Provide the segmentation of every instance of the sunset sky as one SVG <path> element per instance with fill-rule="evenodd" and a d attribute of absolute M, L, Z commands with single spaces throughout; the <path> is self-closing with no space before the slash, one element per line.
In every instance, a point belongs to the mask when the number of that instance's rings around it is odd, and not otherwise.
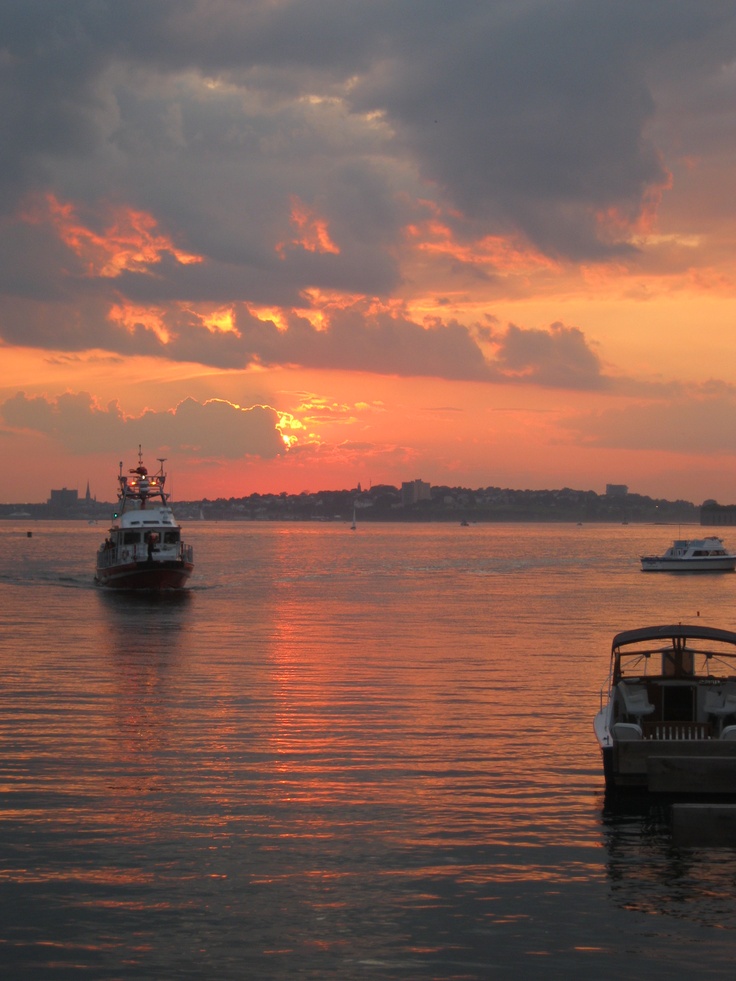
<path fill-rule="evenodd" d="M 113 500 L 118 463 L 167 457 L 175 499 L 348 488 L 420 478 L 437 485 L 604 489 L 610 481 L 654 497 L 736 502 L 736 2 L 730 0 L 56 0 L 0 0 L 0 435 L 5 456 L 0 502 L 43 501 L 52 487 L 90 488 L 99 500 Z"/>

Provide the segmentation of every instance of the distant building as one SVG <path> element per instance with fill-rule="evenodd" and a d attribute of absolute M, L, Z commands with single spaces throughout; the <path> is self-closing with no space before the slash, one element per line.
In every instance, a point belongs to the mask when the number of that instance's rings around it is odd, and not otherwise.
<path fill-rule="evenodd" d="M 408 482 L 403 482 L 401 488 L 401 505 L 408 506 L 424 500 L 431 500 L 431 484 L 420 479 L 416 479 Z"/>
<path fill-rule="evenodd" d="M 619 484 L 606 484 L 606 492 L 605 490 L 606 497 L 626 497 L 628 494 L 628 486 Z"/>
<path fill-rule="evenodd" d="M 50 506 L 58 508 L 66 508 L 75 507 L 79 504 L 78 495 L 78 491 L 65 488 L 56 490 L 52 489 L 47 503 Z"/>
<path fill-rule="evenodd" d="M 736 505 L 719 505 L 715 500 L 709 500 L 703 503 L 700 512 L 700 522 L 701 526 L 732 526 L 736 525 Z"/>

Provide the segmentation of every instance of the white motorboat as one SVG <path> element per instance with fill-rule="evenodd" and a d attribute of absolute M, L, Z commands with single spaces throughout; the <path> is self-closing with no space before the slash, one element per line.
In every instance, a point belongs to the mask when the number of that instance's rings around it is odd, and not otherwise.
<path fill-rule="evenodd" d="M 609 676 L 601 695 L 601 707 L 594 720 L 594 730 L 601 749 L 607 791 L 631 789 L 675 794 L 736 795 L 736 632 L 698 625 L 680 624 L 640 628 L 619 633 L 613 638 Z"/>
<path fill-rule="evenodd" d="M 118 505 L 108 537 L 98 549 L 95 578 L 97 583 L 108 588 L 123 590 L 165 590 L 183 588 L 193 570 L 193 548 L 181 541 L 181 528 L 175 519 L 164 489 L 166 476 L 163 470 L 164 458 L 159 458 L 160 470 L 152 476 L 143 464 L 140 445 L 138 467 L 125 474 L 120 462 Z"/>
<path fill-rule="evenodd" d="M 684 540 L 675 540 L 662 556 L 651 555 L 641 556 L 642 571 L 733 571 L 736 567 L 736 554 L 728 552 L 720 538 L 713 536 L 702 539 Z"/>

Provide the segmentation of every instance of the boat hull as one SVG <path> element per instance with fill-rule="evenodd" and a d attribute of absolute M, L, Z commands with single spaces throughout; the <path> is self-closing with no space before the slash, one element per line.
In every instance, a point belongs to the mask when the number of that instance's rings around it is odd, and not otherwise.
<path fill-rule="evenodd" d="M 680 558 L 652 557 L 645 557 L 641 558 L 642 571 L 693 572 L 733 572 L 736 568 L 736 556 L 728 556 L 724 557 Z"/>
<path fill-rule="evenodd" d="M 736 743 L 712 739 L 699 741 L 645 740 L 619 743 L 608 747 L 601 747 L 604 774 L 607 791 L 642 791 L 650 793 L 705 794 L 717 796 L 736 797 Z"/>
<path fill-rule="evenodd" d="M 714 536 L 701 539 L 676 539 L 670 548 L 660 555 L 641 555 L 641 565 L 643 571 L 727 572 L 736 570 L 736 554 L 726 551 L 722 539 Z"/>
<path fill-rule="evenodd" d="M 97 569 L 95 579 L 98 585 L 105 588 L 117 590 L 145 590 L 152 591 L 175 590 L 184 588 L 193 571 L 193 564 L 179 560 L 169 560 L 161 561 L 138 561 Z"/>

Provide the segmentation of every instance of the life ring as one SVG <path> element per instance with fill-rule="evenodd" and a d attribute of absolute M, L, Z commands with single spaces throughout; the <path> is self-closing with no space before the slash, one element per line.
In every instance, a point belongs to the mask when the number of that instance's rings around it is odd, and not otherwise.
<path fill-rule="evenodd" d="M 122 551 L 122 559 L 125 561 L 129 559 L 130 557 L 130 552 L 127 548 Z"/>

